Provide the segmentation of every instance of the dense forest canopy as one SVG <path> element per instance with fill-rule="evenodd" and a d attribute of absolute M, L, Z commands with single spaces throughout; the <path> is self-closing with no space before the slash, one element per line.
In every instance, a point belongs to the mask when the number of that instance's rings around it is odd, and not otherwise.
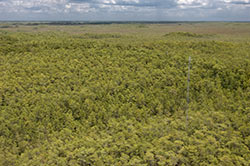
<path fill-rule="evenodd" d="M 216 33 L 174 32 L 165 33 L 155 32 L 148 36 L 142 32 L 153 25 L 120 25 L 132 30 L 126 33 L 124 29 L 118 32 L 102 33 L 102 27 L 98 27 L 96 34 L 84 29 L 82 33 L 59 32 L 54 29 L 38 31 L 48 27 L 39 27 L 32 32 L 25 32 L 24 27 L 18 27 L 0 30 L 0 161 L 0 165 L 70 165 L 75 166 L 100 165 L 149 165 L 153 166 L 162 165 L 222 165 L 226 166 L 235 165 L 250 166 L 250 39 L 239 40 L 242 36 L 234 35 L 220 36 Z M 188 56 L 192 56 L 190 90 L 189 118 L 187 122 L 185 112 L 187 108 L 186 102 L 188 62 Z M 133 29 L 139 29 L 141 35 L 134 35 Z M 177 23 L 176 27 L 184 26 Z M 112 27 L 118 25 L 103 25 Z M 197 29 L 202 29 L 203 24 Z"/>

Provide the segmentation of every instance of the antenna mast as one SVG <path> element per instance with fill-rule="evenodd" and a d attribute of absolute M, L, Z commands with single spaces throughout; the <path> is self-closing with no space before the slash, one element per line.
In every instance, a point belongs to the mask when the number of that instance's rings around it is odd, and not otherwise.
<path fill-rule="evenodd" d="M 191 60 L 191 56 L 189 56 L 188 71 L 187 86 L 187 98 L 186 99 L 187 103 L 186 118 L 186 126 L 188 126 L 188 118 L 189 104 L 190 103 L 189 94 L 190 86 L 189 88 L 190 84 L 190 72 Z"/>

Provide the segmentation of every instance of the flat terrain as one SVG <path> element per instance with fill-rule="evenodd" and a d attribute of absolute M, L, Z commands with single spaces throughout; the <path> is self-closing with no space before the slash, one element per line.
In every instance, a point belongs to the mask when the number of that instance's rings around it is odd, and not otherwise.
<path fill-rule="evenodd" d="M 211 165 L 232 166 L 237 165 L 250 166 L 250 23 L 204 22 L 167 23 L 163 24 L 157 23 L 95 24 L 64 25 L 57 23 L 0 22 L 0 165 L 26 166 L 59 165 L 82 166 L 95 165 L 100 166 L 105 165 L 156 166 Z M 190 75 L 190 103 L 187 104 L 188 57 L 192 57 Z"/>
<path fill-rule="evenodd" d="M 227 22 L 209 22 L 211 23 L 203 22 L 170 23 L 160 24 L 147 24 L 141 23 L 119 24 L 93 24 L 71 25 L 49 25 L 45 23 L 40 24 L 38 23 L 34 25 L 30 23 L 25 23 L 19 24 L 21 23 L 2 22 L 0 25 L 0 30 L 6 31 L 17 32 L 32 32 L 30 33 L 39 32 L 61 32 L 73 34 L 93 33 L 98 34 L 110 34 L 116 33 L 124 35 L 128 35 L 150 37 L 150 38 L 155 37 L 159 38 L 168 33 L 173 32 L 189 32 L 194 33 L 215 35 L 213 39 L 219 39 L 224 40 L 231 39 L 246 40 L 250 38 L 250 23 L 238 22 L 233 23 Z"/>

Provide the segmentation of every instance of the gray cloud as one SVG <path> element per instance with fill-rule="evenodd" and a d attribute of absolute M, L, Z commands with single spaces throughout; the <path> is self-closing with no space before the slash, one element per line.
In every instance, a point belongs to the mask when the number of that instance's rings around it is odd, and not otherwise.
<path fill-rule="evenodd" d="M 250 2 L 237 1 L 233 1 L 232 3 L 231 1 L 231 4 L 235 4 L 244 5 L 249 5 L 250 3 Z"/>
<path fill-rule="evenodd" d="M 105 0 L 107 1 L 99 0 L 71 0 L 68 2 L 73 3 L 86 3 L 98 5 L 102 5 L 119 6 L 125 6 L 142 7 L 176 7 L 177 5 L 177 1 L 173 0 L 139 0 L 141 1 L 133 0 L 109 0 L 111 1 Z"/>
<path fill-rule="evenodd" d="M 181 20 L 185 21 L 188 20 L 192 21 L 205 20 L 227 20 L 250 21 L 250 13 L 249 9 L 250 5 L 250 0 L 0 0 L 0 20 L 43 20 L 118 20 L 122 21 L 133 20 L 154 20 L 158 21 L 165 20 Z"/>

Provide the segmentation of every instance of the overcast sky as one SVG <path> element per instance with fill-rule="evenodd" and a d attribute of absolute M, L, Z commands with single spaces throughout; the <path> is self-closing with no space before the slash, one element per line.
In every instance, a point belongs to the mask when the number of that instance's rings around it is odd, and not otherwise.
<path fill-rule="evenodd" d="M 71 20 L 94 21 L 250 21 L 250 0 L 0 0 L 0 20 Z"/>

